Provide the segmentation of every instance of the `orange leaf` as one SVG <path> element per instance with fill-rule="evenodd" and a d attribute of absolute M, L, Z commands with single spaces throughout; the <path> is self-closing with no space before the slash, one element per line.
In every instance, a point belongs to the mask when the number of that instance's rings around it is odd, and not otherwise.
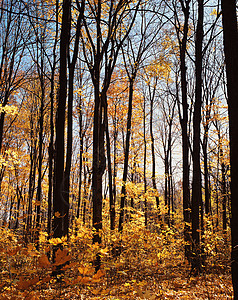
<path fill-rule="evenodd" d="M 86 284 L 91 281 L 91 278 L 87 277 L 83 277 L 80 282 L 82 284 Z"/>
<path fill-rule="evenodd" d="M 96 280 L 104 276 L 105 276 L 105 271 L 101 270 L 98 270 L 96 274 L 93 276 L 93 280 Z"/>
<path fill-rule="evenodd" d="M 65 248 L 64 250 L 58 249 L 56 252 L 55 262 L 54 265 L 57 266 L 62 265 L 67 262 L 71 259 L 71 256 L 66 254 L 68 254 L 68 252 Z"/>

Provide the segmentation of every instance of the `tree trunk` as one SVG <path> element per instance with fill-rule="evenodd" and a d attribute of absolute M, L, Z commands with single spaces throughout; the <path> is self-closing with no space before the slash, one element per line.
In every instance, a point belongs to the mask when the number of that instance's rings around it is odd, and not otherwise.
<path fill-rule="evenodd" d="M 59 89 L 57 109 L 56 125 L 55 156 L 55 160 L 54 181 L 55 179 L 53 198 L 53 209 L 54 213 L 53 226 L 53 233 L 55 238 L 64 236 L 68 234 L 68 218 L 69 204 L 65 201 L 64 196 L 64 152 L 65 119 L 65 115 L 67 92 L 67 66 L 68 48 L 70 32 L 70 16 L 71 0 L 63 0 L 63 7 L 62 24 L 60 42 L 60 68 L 59 85 Z"/>
<path fill-rule="evenodd" d="M 132 112 L 133 92 L 135 76 L 137 74 L 133 74 L 129 81 L 129 94 L 128 111 L 127 120 L 126 139 L 126 143 L 124 163 L 123 174 L 122 184 L 121 197 L 120 209 L 119 224 L 119 232 L 122 232 L 123 229 L 124 217 L 125 202 L 126 196 L 126 183 L 128 171 L 129 155 L 130 146 L 131 126 Z"/>
<path fill-rule="evenodd" d="M 111 230 L 114 230 L 115 228 L 115 200 L 113 192 L 112 174 L 111 155 L 110 138 L 109 133 L 108 122 L 108 118 L 107 105 L 106 103 L 105 110 L 105 124 L 106 138 L 107 152 L 107 156 L 108 174 L 109 191 L 110 207 L 110 226 Z"/>
<path fill-rule="evenodd" d="M 73 54 L 72 61 L 70 61 L 70 47 L 67 51 L 68 56 L 69 78 L 68 100 L 67 129 L 67 144 L 66 163 L 64 173 L 64 199 L 69 208 L 70 185 L 70 175 L 72 159 L 72 155 L 73 133 L 73 110 L 74 80 L 74 76 L 75 68 L 78 56 L 79 44 L 79 40 L 81 32 L 81 27 L 84 10 L 84 1 L 82 1 L 81 6 L 77 8 L 81 10 L 77 20 L 77 24 L 75 38 Z M 69 227 L 69 218 L 68 216 L 66 226 Z M 71 16 L 70 18 L 70 27 L 71 25 Z M 68 46 L 69 48 L 69 43 Z"/>
<path fill-rule="evenodd" d="M 224 161 L 222 145 L 220 143 L 220 147 L 221 163 L 221 177 L 222 175 L 221 182 L 221 186 L 222 210 L 222 216 L 223 228 L 224 234 L 227 228 L 227 207 L 226 209 L 227 201 L 227 195 L 226 180 L 226 176 L 225 165 Z"/>
<path fill-rule="evenodd" d="M 56 0 L 56 25 L 55 31 L 56 33 L 54 41 L 53 54 L 53 59 L 51 76 L 50 81 L 50 140 L 48 152 L 49 152 L 49 168 L 48 179 L 49 183 L 48 194 L 48 211 L 47 228 L 48 238 L 50 238 L 51 229 L 52 217 L 52 201 L 53 179 L 53 173 L 54 151 L 54 108 L 55 86 L 55 74 L 57 59 L 56 50 L 58 39 L 58 29 L 59 25 L 58 20 L 59 6 L 59 2 L 60 1 Z"/>
<path fill-rule="evenodd" d="M 146 112 L 145 110 L 146 106 L 146 102 L 144 98 L 143 120 L 143 127 L 144 145 L 144 179 L 144 198 L 145 216 L 145 226 L 147 229 L 148 223 L 148 215 L 147 198 L 147 194 L 146 196 L 147 191 L 147 187 L 146 172 L 146 168 L 147 150 L 146 132 Z"/>
<path fill-rule="evenodd" d="M 82 187 L 82 179 L 83 161 L 83 157 L 84 141 L 82 125 L 82 118 L 81 103 L 80 106 L 80 118 L 79 122 L 80 132 L 80 146 L 79 169 L 79 179 L 78 196 L 77 213 L 77 217 L 78 219 L 80 215 L 81 199 L 82 195 L 81 191 Z M 81 99 L 80 100 L 81 102 Z"/>
<path fill-rule="evenodd" d="M 228 103 L 229 123 L 230 145 L 231 178 L 231 225 L 232 247 L 232 278 L 234 293 L 234 299 L 238 299 L 238 216 L 238 166 L 238 138 L 237 134 L 238 130 L 238 101 L 237 103 L 238 95 L 238 55 L 237 51 L 238 47 L 238 33 L 237 28 L 236 5 L 236 1 L 234 0 L 226 1 L 228 0 L 221 0 L 222 8 L 223 23 L 224 39 L 224 46 L 226 67 L 227 81 Z"/>
<path fill-rule="evenodd" d="M 154 143 L 153 126 L 153 110 L 155 94 L 156 89 L 154 87 L 153 92 L 153 94 L 150 93 L 150 130 L 151 146 L 152 164 L 152 182 L 153 188 L 156 194 L 156 198 L 155 196 L 159 217 L 158 215 L 160 221 L 161 219 L 159 207 L 159 199 L 158 192 L 156 184 L 155 171 L 156 167 L 155 158 L 155 147 Z"/>
<path fill-rule="evenodd" d="M 41 71 L 40 77 L 41 85 L 41 102 L 39 116 L 39 138 L 38 142 L 39 146 L 38 155 L 38 175 L 37 192 L 36 201 L 37 199 L 36 206 L 37 204 L 36 215 L 36 238 L 37 248 L 39 248 L 39 241 L 40 221 L 41 206 L 42 186 L 41 187 L 42 179 L 42 173 L 43 147 L 43 132 L 44 112 L 45 91 L 45 89 L 43 75 L 43 70 L 42 68 Z M 42 60 L 42 65 L 41 67 L 43 68 L 43 62 Z"/>
<path fill-rule="evenodd" d="M 30 119 L 30 139 L 31 143 L 30 152 L 30 167 L 29 180 L 28 199 L 27 218 L 26 230 L 26 234 L 25 239 L 27 243 L 30 238 L 32 229 L 32 202 L 34 194 L 35 185 L 36 167 L 37 163 L 36 154 L 36 140 L 34 137 L 33 123 L 33 119 L 32 118 L 33 114 L 31 112 Z"/>
<path fill-rule="evenodd" d="M 99 85 L 95 83 L 95 98 L 94 117 L 93 140 L 93 168 L 92 185 L 93 217 L 93 227 L 95 230 L 93 238 L 93 243 L 101 244 L 102 217 L 102 178 L 105 170 L 106 164 L 105 152 L 104 147 L 104 124 L 103 119 L 104 109 L 102 105 L 102 99 L 99 93 Z M 95 264 L 96 272 L 100 267 L 100 254 L 98 253 L 96 259 Z"/>
<path fill-rule="evenodd" d="M 180 33 L 177 29 L 177 35 L 179 40 L 180 48 L 180 63 L 181 81 L 182 103 L 182 116 L 180 113 L 180 121 L 182 132 L 182 145 L 183 183 L 183 205 L 184 225 L 185 255 L 189 261 L 191 257 L 191 250 L 190 227 L 191 222 L 190 217 L 190 202 L 189 179 L 189 155 L 188 130 L 187 126 L 188 120 L 188 112 L 187 89 L 187 81 L 186 77 L 187 72 L 186 61 L 186 53 L 187 43 L 188 29 L 189 11 L 190 1 L 186 1 L 186 6 L 183 5 L 182 9 L 184 14 L 183 35 L 182 42 L 179 38 Z M 177 96 L 178 107 L 179 106 L 179 102 L 178 95 Z"/>
<path fill-rule="evenodd" d="M 201 272 L 200 250 L 199 217 L 199 209 L 202 203 L 201 178 L 200 155 L 200 134 L 201 130 L 200 126 L 201 120 L 202 94 L 202 54 L 203 32 L 203 23 L 204 5 L 203 0 L 198 0 L 198 16 L 196 33 L 195 48 L 195 74 L 196 78 L 195 95 L 194 113 L 193 120 L 193 170 L 192 193 L 192 231 L 193 249 L 192 270 L 196 273 Z"/>
<path fill-rule="evenodd" d="M 204 136 L 205 135 L 207 136 L 205 137 L 202 145 L 204 161 L 204 184 L 205 202 L 205 214 L 208 215 L 209 215 L 211 211 L 210 196 L 209 178 L 208 160 L 207 147 L 207 140 L 208 130 L 205 130 Z"/>

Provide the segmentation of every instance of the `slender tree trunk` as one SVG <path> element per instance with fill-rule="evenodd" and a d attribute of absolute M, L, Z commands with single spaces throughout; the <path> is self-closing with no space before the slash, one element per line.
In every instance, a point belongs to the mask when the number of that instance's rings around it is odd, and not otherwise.
<path fill-rule="evenodd" d="M 48 152 L 49 152 L 49 168 L 48 179 L 49 183 L 48 194 L 48 210 L 47 229 L 48 237 L 50 238 L 51 229 L 52 217 L 52 202 L 53 180 L 53 173 L 54 151 L 54 108 L 55 86 L 55 73 L 57 60 L 56 49 L 58 37 L 58 18 L 59 6 L 59 2 L 60 1 L 56 0 L 56 34 L 54 42 L 53 53 L 53 59 L 51 76 L 50 83 L 50 140 Z"/>
<path fill-rule="evenodd" d="M 165 208 L 166 208 L 165 215 L 165 221 L 168 225 L 169 223 L 169 173 L 168 168 L 169 170 L 169 164 L 168 160 L 167 153 L 166 149 L 164 149 L 165 156 L 164 160 L 165 174 L 165 188 L 164 192 Z M 166 147 L 165 145 L 164 147 Z"/>
<path fill-rule="evenodd" d="M 146 196 L 147 191 L 147 187 L 146 172 L 146 168 L 147 150 L 146 132 L 146 114 L 145 110 L 146 106 L 146 102 L 144 98 L 143 120 L 143 127 L 144 145 L 144 179 L 144 192 L 145 196 L 144 200 L 145 212 L 145 226 L 147 229 L 148 223 L 148 215 L 147 198 L 147 194 Z"/>
<path fill-rule="evenodd" d="M 182 103 L 182 116 L 180 113 L 180 121 L 182 132 L 182 149 L 183 171 L 183 205 L 184 225 L 185 255 L 189 261 L 191 257 L 191 249 L 190 226 L 191 221 L 190 216 L 190 201 L 189 178 L 189 159 L 188 126 L 187 128 L 188 120 L 188 111 L 187 88 L 187 82 L 186 75 L 187 77 L 186 56 L 187 41 L 188 33 L 188 29 L 189 11 L 190 1 L 185 1 L 185 7 L 183 4 L 182 8 L 184 16 L 183 35 L 182 42 L 179 38 L 180 33 L 181 32 L 177 31 L 178 38 L 180 42 L 180 63 L 181 81 Z M 177 103 L 179 99 L 177 95 Z M 178 94 L 178 86 L 177 88 L 177 92 Z"/>
<path fill-rule="evenodd" d="M 77 218 L 79 218 L 80 214 L 81 200 L 82 194 L 81 190 L 82 188 L 82 179 L 83 161 L 83 157 L 84 141 L 84 137 L 82 121 L 82 97 L 80 94 L 79 105 L 79 130 L 80 144 L 79 163 L 79 181 L 78 194 L 77 213 Z M 82 74 L 80 74 L 80 86 L 82 86 Z"/>
<path fill-rule="evenodd" d="M 124 160 L 123 177 L 122 181 L 121 200 L 120 206 L 119 227 L 119 232 L 122 232 L 123 229 L 124 217 L 125 202 L 126 196 L 126 183 L 128 171 L 129 156 L 130 144 L 131 128 L 132 110 L 133 94 L 134 82 L 136 74 L 133 74 L 129 81 L 129 96 L 128 109 L 127 122 L 126 137 L 126 141 L 125 156 Z"/>
<path fill-rule="evenodd" d="M 42 173 L 43 149 L 43 132 L 44 112 L 45 91 L 45 89 L 43 75 L 43 70 L 41 70 L 41 74 L 40 78 L 41 84 L 41 102 L 39 116 L 39 137 L 38 141 L 39 145 L 38 156 L 38 175 L 37 192 L 36 201 L 37 199 L 36 220 L 36 229 L 37 249 L 39 246 L 39 240 L 40 220 L 41 206 L 42 186 L 41 187 L 42 179 Z M 43 69 L 43 64 L 42 67 Z"/>
<path fill-rule="evenodd" d="M 80 214 L 81 200 L 82 195 L 81 191 L 82 187 L 82 178 L 83 162 L 83 158 L 84 140 L 82 130 L 82 121 L 81 108 L 80 111 L 80 120 L 79 124 L 80 128 L 80 146 L 79 169 L 79 179 L 78 196 L 77 214 L 77 218 L 79 218 Z"/>
<path fill-rule="evenodd" d="M 155 147 L 154 143 L 153 124 L 153 108 L 155 93 L 156 89 L 154 87 L 152 97 L 150 93 L 150 130 L 151 146 L 152 164 L 152 182 L 153 188 L 156 193 L 156 197 L 155 198 L 159 216 L 159 220 L 161 219 L 159 207 L 159 199 L 158 192 L 156 184 L 155 171 L 156 167 L 155 156 Z"/>
<path fill-rule="evenodd" d="M 2 148 L 3 134 L 4 124 L 5 116 L 5 112 L 2 112 L 0 115 L 0 152 Z"/>
<path fill-rule="evenodd" d="M 211 206 L 210 201 L 210 196 L 209 179 L 208 161 L 207 144 L 207 140 L 208 130 L 205 130 L 205 134 L 204 132 L 205 137 L 202 145 L 204 162 L 204 185 L 205 203 L 205 214 L 208 215 L 210 214 L 211 210 L 210 211 Z"/>
<path fill-rule="evenodd" d="M 227 196 L 226 179 L 226 175 L 224 159 L 223 154 L 223 150 L 221 145 L 220 151 L 221 159 L 221 173 L 222 177 L 221 182 L 222 206 L 222 215 L 223 231 L 225 232 L 227 229 Z"/>
<path fill-rule="evenodd" d="M 117 199 L 116 185 L 117 167 L 117 139 L 118 135 L 117 120 L 116 109 L 116 105 L 115 107 L 114 125 L 113 143 L 113 177 L 113 190 L 114 204 L 116 207 L 116 197 Z"/>
<path fill-rule="evenodd" d="M 14 228 L 15 230 L 19 227 L 19 223 L 20 209 L 20 205 L 23 199 L 22 196 L 21 189 L 20 191 L 19 187 L 17 182 L 17 201 L 16 216 L 15 218 L 16 220 Z"/>
<path fill-rule="evenodd" d="M 203 0 L 198 0 L 198 17 L 196 33 L 195 48 L 195 74 L 196 78 L 195 95 L 194 113 L 193 120 L 193 170 L 192 193 L 192 230 L 193 250 L 192 269 L 196 273 L 201 272 L 200 250 L 199 217 L 199 209 L 202 203 L 201 178 L 200 155 L 200 135 L 201 130 L 200 126 L 201 120 L 202 94 L 202 54 L 203 32 L 203 23 L 204 5 Z"/>
<path fill-rule="evenodd" d="M 36 140 L 34 137 L 33 122 L 32 115 L 31 113 L 30 120 L 30 136 L 31 140 L 30 155 L 30 167 L 29 180 L 28 199 L 27 218 L 26 232 L 26 236 L 25 237 L 26 242 L 30 239 L 32 228 L 32 202 L 34 194 L 35 185 L 36 167 Z"/>
<path fill-rule="evenodd" d="M 107 104 L 105 107 L 105 126 L 106 136 L 107 154 L 108 173 L 109 192 L 110 206 L 110 226 L 111 230 L 114 230 L 115 228 L 115 200 L 113 192 L 112 173 L 111 156 L 111 152 L 110 141 L 108 123 L 108 119 Z"/>

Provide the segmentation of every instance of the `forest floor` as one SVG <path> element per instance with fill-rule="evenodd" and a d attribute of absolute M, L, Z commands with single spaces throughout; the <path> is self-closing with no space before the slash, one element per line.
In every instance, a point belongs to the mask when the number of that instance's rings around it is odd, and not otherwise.
<path fill-rule="evenodd" d="M 92 245 L 92 233 L 89 229 L 81 227 L 77 234 L 71 234 L 70 239 L 66 241 L 53 239 L 49 240 L 43 231 L 40 235 L 40 247 L 32 243 L 27 243 L 14 232 L 3 228 L 0 231 L 0 300 L 15 300 L 20 299 L 31 300 L 76 299 L 80 300 L 101 299 L 146 299 L 150 300 L 163 299 L 198 299 L 219 300 L 232 299 L 232 288 L 229 261 L 230 253 L 229 240 L 219 231 L 205 231 L 206 239 L 204 239 L 204 252 L 206 256 L 203 272 L 198 276 L 191 275 L 190 266 L 184 257 L 184 248 L 183 237 L 179 231 L 181 227 L 166 228 L 159 233 L 147 230 L 139 226 L 135 227 L 131 224 L 124 231 L 123 236 L 113 235 L 103 232 L 103 246 Z M 93 259 L 98 252 L 100 252 L 102 264 L 101 268 L 96 274 L 92 264 Z M 56 244 L 62 245 L 56 254 L 55 264 L 49 255 Z M 51 273 L 58 267 L 63 265 L 61 278 L 57 280 Z M 115 255 L 115 247 L 120 244 L 120 255 Z"/>
<path fill-rule="evenodd" d="M 204 299 L 211 300 L 215 299 L 219 300 L 232 299 L 232 292 L 231 279 L 229 275 L 220 275 L 214 274 L 204 275 L 197 277 L 185 277 L 185 274 L 178 270 L 168 268 L 163 271 L 164 274 L 160 274 L 153 276 L 145 276 L 144 280 L 138 281 L 136 279 L 126 280 L 125 279 L 113 284 L 107 284 L 106 282 L 101 285 L 96 286 L 88 286 L 80 291 L 76 289 L 75 291 L 72 290 L 63 292 L 60 299 L 109 299 L 113 300 L 126 299 L 146 299 L 150 300 L 163 299 Z"/>

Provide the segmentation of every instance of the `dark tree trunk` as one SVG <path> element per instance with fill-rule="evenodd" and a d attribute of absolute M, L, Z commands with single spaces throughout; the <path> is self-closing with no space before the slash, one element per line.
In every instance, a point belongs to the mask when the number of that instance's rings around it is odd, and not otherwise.
<path fill-rule="evenodd" d="M 79 119 L 80 135 L 80 146 L 79 169 L 79 179 L 78 196 L 77 213 L 77 217 L 78 219 L 80 215 L 81 199 L 82 195 L 81 191 L 82 187 L 82 179 L 83 161 L 83 155 L 84 143 L 84 139 L 82 125 L 82 119 L 81 102 L 81 98 L 80 101 L 80 109 L 79 107 L 80 113 Z"/>
<path fill-rule="evenodd" d="M 201 272 L 200 250 L 199 217 L 199 209 L 202 203 L 201 178 L 200 155 L 200 134 L 201 130 L 200 126 L 201 120 L 202 94 L 202 54 L 203 32 L 203 25 L 204 5 L 203 0 L 198 0 L 198 16 L 196 33 L 195 48 L 195 75 L 196 79 L 194 112 L 193 121 L 193 170 L 192 193 L 192 231 L 193 249 L 192 270 L 196 273 Z"/>
<path fill-rule="evenodd" d="M 100 231 L 102 230 L 102 178 L 105 170 L 106 164 L 105 152 L 104 145 L 104 126 L 103 117 L 104 119 L 103 112 L 102 97 L 100 97 L 99 85 L 97 83 L 94 85 L 95 91 L 95 97 L 94 118 L 93 141 L 93 168 L 92 185 L 93 217 L 93 225 L 95 232 L 93 238 L 93 243 L 101 244 L 101 235 Z M 100 254 L 97 254 L 95 265 L 97 271 L 100 267 Z M 98 70 L 98 83 L 99 81 L 99 68 Z"/>
<path fill-rule="evenodd" d="M 44 80 L 43 75 L 43 69 L 41 69 L 40 79 L 41 83 L 41 102 L 39 116 L 39 135 L 38 142 L 39 146 L 38 153 L 38 174 L 37 193 L 36 198 L 37 202 L 36 203 L 37 207 L 36 212 L 36 231 L 37 249 L 39 246 L 39 241 L 40 221 L 41 206 L 42 186 L 41 187 L 42 179 L 42 174 L 43 148 L 43 132 L 44 112 L 45 92 Z M 41 67 L 43 68 L 43 60 L 42 63 Z"/>
<path fill-rule="evenodd" d="M 156 167 L 155 156 L 155 147 L 154 143 L 153 126 L 153 110 L 155 94 L 156 88 L 153 89 L 153 94 L 150 93 L 150 130 L 151 146 L 152 164 L 152 182 L 153 188 L 156 193 L 156 197 L 155 198 L 159 216 L 159 220 L 161 220 L 160 212 L 159 207 L 159 199 L 158 192 L 156 184 L 155 171 Z"/>
<path fill-rule="evenodd" d="M 30 239 L 32 228 L 32 202 L 34 193 L 35 185 L 36 168 L 37 164 L 36 153 L 36 140 L 34 137 L 33 120 L 32 118 L 33 114 L 31 114 L 30 117 L 30 139 L 31 143 L 30 150 L 30 165 L 29 182 L 28 199 L 27 218 L 26 230 L 26 234 L 25 238 L 26 242 Z"/>
<path fill-rule="evenodd" d="M 65 182 L 64 177 L 64 152 L 65 119 L 65 115 L 67 92 L 67 66 L 68 48 L 70 32 L 70 16 L 71 0 L 63 0 L 63 9 L 62 22 L 60 42 L 60 66 L 59 87 L 56 122 L 55 161 L 54 179 L 53 208 L 54 215 L 53 224 L 53 231 L 54 237 L 60 237 L 64 236 L 68 234 L 68 218 L 69 204 L 65 201 L 64 196 L 64 190 L 63 192 Z"/>
<path fill-rule="evenodd" d="M 77 24 L 75 38 L 74 48 L 72 60 L 70 63 L 70 48 L 67 52 L 68 56 L 69 76 L 68 102 L 67 127 L 67 144 L 66 163 L 64 173 L 64 199 L 68 206 L 69 207 L 70 184 L 70 175 L 72 159 L 72 155 L 73 133 L 73 103 L 74 81 L 74 76 L 75 68 L 78 56 L 79 44 L 79 40 L 81 32 L 82 20 L 84 12 L 84 1 L 82 1 L 81 6 L 77 8 L 81 10 L 77 20 Z M 69 227 L 69 216 L 68 218 L 66 226 Z M 71 24 L 71 19 L 70 22 Z M 69 48 L 69 43 L 68 46 Z"/>
<path fill-rule="evenodd" d="M 224 39 L 224 46 L 226 67 L 227 81 L 228 103 L 229 122 L 230 144 L 231 179 L 231 225 L 232 247 L 232 279 L 234 291 L 234 299 L 238 299 L 238 216 L 238 165 L 238 124 L 238 88 L 237 90 L 238 82 L 238 34 L 237 27 L 236 4 L 236 0 L 221 0 L 222 8 L 223 23 Z"/>
<path fill-rule="evenodd" d="M 204 140 L 202 145 L 204 162 L 204 184 L 205 202 L 205 214 L 208 215 L 209 215 L 211 211 L 210 196 L 209 179 L 208 159 L 207 148 L 207 142 L 208 130 L 205 130 L 204 136 L 205 134 Z"/>
<path fill-rule="evenodd" d="M 222 206 L 222 213 L 223 231 L 225 232 L 227 228 L 227 196 L 226 179 L 226 170 L 224 161 L 222 145 L 220 146 L 221 164 L 221 176 L 222 174 L 221 182 Z"/>
<path fill-rule="evenodd" d="M 81 193 L 82 185 L 82 180 L 83 162 L 83 158 L 84 140 L 84 136 L 82 120 L 82 96 L 80 93 L 78 112 L 79 110 L 79 130 L 80 144 L 79 163 L 79 181 L 78 194 L 77 211 L 76 215 L 78 219 L 80 215 L 81 202 L 82 192 Z M 80 85 L 82 88 L 82 73 L 81 73 L 80 74 Z M 81 71 L 80 69 L 80 73 Z"/>
<path fill-rule="evenodd" d="M 14 228 L 15 230 L 17 229 L 19 225 L 19 221 L 20 209 L 21 200 L 23 200 L 22 198 L 22 194 L 19 188 L 18 183 L 17 186 L 17 201 L 16 214 L 15 218 L 16 220 Z"/>
<path fill-rule="evenodd" d="M 211 109 L 212 101 L 212 99 L 210 103 L 208 103 L 208 97 L 207 97 L 205 105 L 206 105 L 206 108 L 204 124 L 204 134 L 202 144 L 203 157 L 204 165 L 204 186 L 205 206 L 205 214 L 208 216 L 211 212 L 210 190 L 209 181 L 209 171 L 208 154 L 207 150 L 208 146 L 208 141 L 209 125 Z"/>
<path fill-rule="evenodd" d="M 143 127 L 144 145 L 144 179 L 144 192 L 145 196 L 144 198 L 145 216 L 145 227 L 149 226 L 148 225 L 148 215 L 147 198 L 147 194 L 146 196 L 147 191 L 147 187 L 146 172 L 146 168 L 147 150 L 146 132 L 146 112 L 145 110 L 146 106 L 146 102 L 144 98 L 143 120 Z"/>
<path fill-rule="evenodd" d="M 164 145 L 165 149 L 164 148 L 165 156 L 164 160 L 165 174 L 165 178 L 164 197 L 166 210 L 165 213 L 165 221 L 169 226 L 169 204 L 170 206 L 169 199 L 169 167 L 168 154 L 166 150 L 166 145 Z"/>
<path fill-rule="evenodd" d="M 110 138 L 109 133 L 108 122 L 108 118 L 107 105 L 106 103 L 105 110 L 105 124 L 106 138 L 107 152 L 107 156 L 108 174 L 109 191 L 110 207 L 110 226 L 111 230 L 114 230 L 115 228 L 115 200 L 113 192 L 112 174 L 111 155 Z"/>
<path fill-rule="evenodd" d="M 116 189 L 116 185 L 117 167 L 117 139 L 118 135 L 117 120 L 116 110 L 116 106 L 115 105 L 115 110 L 114 123 L 113 128 L 114 126 L 113 143 L 113 156 L 114 154 L 113 163 L 113 189 L 114 205 L 116 205 L 116 195 L 117 197 Z"/>
<path fill-rule="evenodd" d="M 172 167 L 172 130 L 173 120 L 175 105 L 176 104 L 175 102 L 172 108 L 172 112 L 170 113 L 170 117 L 168 123 L 169 128 L 168 135 L 168 141 L 166 146 L 164 146 L 168 148 L 166 149 L 165 150 L 165 171 L 167 191 L 167 207 L 168 205 L 167 222 L 170 227 L 171 210 L 172 198 L 171 199 L 172 189 L 172 171 L 171 173 Z"/>
<path fill-rule="evenodd" d="M 0 115 L 0 152 L 2 148 L 3 134 L 4 124 L 5 116 L 5 112 L 2 112 Z"/>
<path fill-rule="evenodd" d="M 132 110 L 133 94 L 134 82 L 136 74 L 133 74 L 131 78 L 129 80 L 129 92 L 128 111 L 127 120 L 126 139 L 125 152 L 123 172 L 122 186 L 121 195 L 120 211 L 119 222 L 119 232 L 122 232 L 123 229 L 124 217 L 125 202 L 126 196 L 126 183 L 128 171 L 129 156 L 130 144 L 131 128 Z"/>
<path fill-rule="evenodd" d="M 58 40 L 58 24 L 59 2 L 60 1 L 56 0 L 56 25 L 55 31 L 56 33 L 54 41 L 53 54 L 53 59 L 51 76 L 50 83 L 50 140 L 48 152 L 49 152 L 49 168 L 48 179 L 49 183 L 48 194 L 48 210 L 47 229 L 48 237 L 50 238 L 51 229 L 52 217 L 52 202 L 53 180 L 53 173 L 54 151 L 54 108 L 55 86 L 55 74 L 57 59 L 56 49 Z"/>

